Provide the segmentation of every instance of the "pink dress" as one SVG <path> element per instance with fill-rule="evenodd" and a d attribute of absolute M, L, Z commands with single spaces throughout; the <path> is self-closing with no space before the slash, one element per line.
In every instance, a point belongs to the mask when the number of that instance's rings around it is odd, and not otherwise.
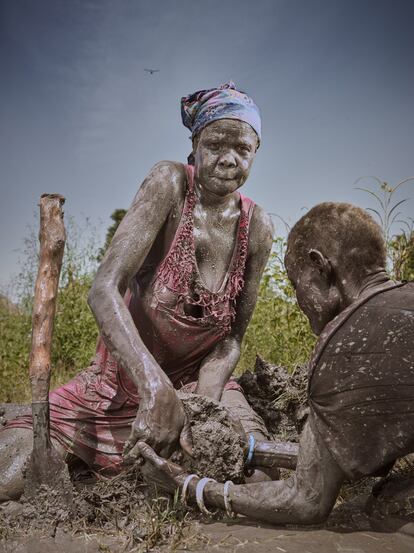
<path fill-rule="evenodd" d="M 201 281 L 195 256 L 193 211 L 196 200 L 194 186 L 193 167 L 187 166 L 187 189 L 181 218 L 173 241 L 167 254 L 157 267 L 144 267 L 139 271 L 126 295 L 125 300 L 142 339 L 177 390 L 185 386 L 186 391 L 195 391 L 201 361 L 230 330 L 236 311 L 236 300 L 244 285 L 243 279 L 248 247 L 249 228 L 254 202 L 240 194 L 240 214 L 237 237 L 231 262 L 220 289 L 215 293 L 208 290 Z M 101 338 L 92 364 L 69 382 L 49 393 L 51 434 L 68 452 L 78 457 L 95 469 L 116 472 L 122 468 L 122 452 L 139 405 L 139 391 L 125 370 L 112 358 Z M 31 427 L 31 417 L 27 416 L 8 422 L 5 428 L 18 427 Z M 239 389 L 238 383 L 231 380 L 226 384 L 226 389 Z"/>

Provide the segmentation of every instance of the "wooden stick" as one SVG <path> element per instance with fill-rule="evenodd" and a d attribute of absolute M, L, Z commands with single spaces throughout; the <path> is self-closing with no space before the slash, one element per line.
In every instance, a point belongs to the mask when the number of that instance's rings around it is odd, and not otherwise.
<path fill-rule="evenodd" d="M 40 231 L 39 235 L 40 245 L 39 267 L 35 288 L 32 323 L 32 337 L 29 367 L 29 375 L 31 384 L 33 423 L 33 461 L 43 473 L 44 468 L 38 465 L 48 457 L 47 452 L 51 447 L 49 421 L 49 403 L 48 398 L 51 373 L 51 350 L 57 294 L 66 236 L 63 220 L 63 206 L 65 199 L 57 194 L 42 194 L 40 201 Z"/>

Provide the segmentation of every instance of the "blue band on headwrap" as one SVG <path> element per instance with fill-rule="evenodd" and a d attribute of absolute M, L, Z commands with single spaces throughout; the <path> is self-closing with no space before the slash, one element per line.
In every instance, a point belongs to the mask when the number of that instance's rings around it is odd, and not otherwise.
<path fill-rule="evenodd" d="M 258 108 L 251 98 L 241 91 L 236 90 L 233 81 L 214 89 L 201 90 L 194 93 L 181 99 L 181 112 L 183 124 L 190 129 L 193 137 L 203 128 L 210 123 L 216 120 L 223 119 L 234 119 L 246 122 L 255 130 L 260 142 L 261 136 L 261 122 L 260 113 Z"/>

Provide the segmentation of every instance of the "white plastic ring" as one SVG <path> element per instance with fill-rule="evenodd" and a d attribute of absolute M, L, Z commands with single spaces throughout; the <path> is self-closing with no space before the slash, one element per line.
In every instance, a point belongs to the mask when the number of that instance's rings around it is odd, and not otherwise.
<path fill-rule="evenodd" d="M 205 506 L 203 498 L 203 494 L 204 490 L 205 487 L 208 482 L 216 482 L 216 481 L 210 478 L 204 477 L 206 478 L 199 479 L 201 480 L 197 483 L 196 490 L 196 501 L 199 508 L 201 512 L 207 515 L 211 515 L 215 513 L 210 511 L 205 507 Z"/>
<path fill-rule="evenodd" d="M 191 474 L 187 476 L 184 482 L 183 487 L 181 493 L 181 500 L 185 505 L 186 503 L 186 497 L 188 486 L 192 479 L 197 477 L 199 476 L 195 474 Z"/>
<path fill-rule="evenodd" d="M 231 518 L 235 518 L 236 516 L 231 507 L 231 501 L 229 498 L 229 488 L 230 484 L 233 485 L 233 481 L 226 481 L 224 485 L 223 491 L 223 495 L 224 503 L 227 515 Z"/>

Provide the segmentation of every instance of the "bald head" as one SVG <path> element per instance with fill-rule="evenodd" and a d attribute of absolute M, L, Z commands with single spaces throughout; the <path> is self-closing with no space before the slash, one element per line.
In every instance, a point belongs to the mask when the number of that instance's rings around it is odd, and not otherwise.
<path fill-rule="evenodd" d="M 365 210 L 347 203 L 336 203 L 326 202 L 317 205 L 313 208 L 296 223 L 289 233 L 285 261 L 286 266 L 293 271 L 300 270 L 310 262 L 309 254 L 311 250 L 318 250 L 333 263 L 339 272 L 357 279 L 363 279 L 368 275 L 385 269 L 386 260 L 386 250 L 381 228 Z"/>

